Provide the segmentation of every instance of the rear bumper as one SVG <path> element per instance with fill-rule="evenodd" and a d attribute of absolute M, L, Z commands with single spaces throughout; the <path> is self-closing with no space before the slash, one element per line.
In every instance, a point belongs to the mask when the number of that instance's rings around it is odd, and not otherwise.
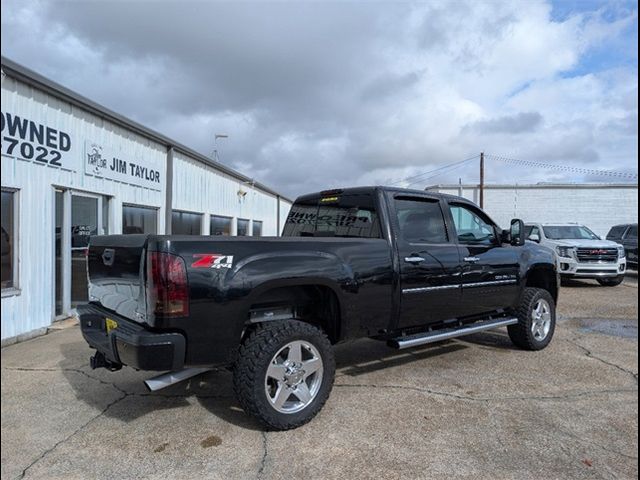
<path fill-rule="evenodd" d="M 89 345 L 103 354 L 111 363 L 126 365 L 141 370 L 159 371 L 178 370 L 184 367 L 186 347 L 186 340 L 184 336 L 178 333 L 158 333 L 147 330 L 143 326 L 91 304 L 86 304 L 78 307 L 78 312 L 82 334 Z M 107 318 L 114 320 L 118 324 L 116 328 L 107 333 L 105 323 Z"/>

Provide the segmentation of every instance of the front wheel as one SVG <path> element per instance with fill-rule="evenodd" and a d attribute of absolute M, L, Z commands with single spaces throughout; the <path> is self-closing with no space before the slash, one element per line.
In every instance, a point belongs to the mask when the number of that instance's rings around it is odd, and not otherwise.
<path fill-rule="evenodd" d="M 540 350 L 546 347 L 550 342 L 554 334 L 556 321 L 556 311 L 554 299 L 548 291 L 536 288 L 525 288 L 520 306 L 517 311 L 518 323 L 513 325 L 508 326 L 508 334 L 513 343 L 520 348 L 527 350 Z"/>
<path fill-rule="evenodd" d="M 598 283 L 603 286 L 610 287 L 614 287 L 619 285 L 623 283 L 624 279 L 624 275 L 621 275 L 614 278 L 601 278 L 597 279 Z"/>
<path fill-rule="evenodd" d="M 294 320 L 270 322 L 258 325 L 247 337 L 242 344 L 233 371 L 234 389 L 239 402 L 245 411 L 253 416 L 269 429 L 286 430 L 298 427 L 308 422 L 321 410 L 332 389 L 335 373 L 335 360 L 330 342 L 321 330 L 309 324 Z"/>

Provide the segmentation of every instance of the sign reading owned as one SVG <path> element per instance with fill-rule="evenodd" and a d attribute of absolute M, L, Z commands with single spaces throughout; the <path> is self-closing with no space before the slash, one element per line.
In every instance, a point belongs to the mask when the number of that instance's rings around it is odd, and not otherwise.
<path fill-rule="evenodd" d="M 161 190 L 163 181 L 161 173 L 158 168 L 153 168 L 145 164 L 140 160 L 132 160 L 114 152 L 98 143 L 87 141 L 85 143 L 85 173 L 94 176 L 140 186 L 156 190 Z"/>
<path fill-rule="evenodd" d="M 54 167 L 63 167 L 70 168 L 66 161 L 65 155 L 70 151 L 72 144 L 70 134 L 10 113 L 1 112 L 0 122 L 2 135 L 1 148 L 2 154 L 24 160 L 36 162 Z"/>

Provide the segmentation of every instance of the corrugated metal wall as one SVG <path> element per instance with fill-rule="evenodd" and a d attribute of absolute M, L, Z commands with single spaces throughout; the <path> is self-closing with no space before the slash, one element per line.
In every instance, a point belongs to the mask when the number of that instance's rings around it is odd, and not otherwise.
<path fill-rule="evenodd" d="M 111 197 L 109 225 L 113 233 L 120 233 L 122 225 L 122 202 L 152 206 L 159 209 L 159 228 L 164 229 L 163 215 L 164 185 L 160 185 L 157 191 L 87 175 L 84 170 L 85 139 L 126 149 L 132 158 L 142 156 L 160 169 L 164 168 L 166 153 L 164 147 L 60 100 L 6 76 L 2 84 L 2 112 L 22 117 L 66 132 L 71 136 L 72 147 L 64 156 L 64 168 L 53 167 L 33 161 L 26 161 L 17 156 L 2 155 L 1 170 L 1 185 L 18 190 L 18 234 L 17 243 L 19 264 L 18 273 L 19 293 L 2 298 L 1 319 L 2 339 L 9 338 L 49 326 L 54 318 L 54 250 L 55 246 L 54 207 L 55 187 L 106 195 Z"/>
<path fill-rule="evenodd" d="M 275 236 L 279 234 L 277 230 L 277 196 L 255 189 L 251 184 L 242 182 L 224 174 L 217 174 L 214 168 L 192 159 L 185 155 L 179 153 L 174 156 L 173 181 L 173 209 L 206 214 L 204 230 L 208 233 L 208 216 L 213 215 L 232 217 L 236 222 L 238 218 L 263 222 L 263 236 Z M 287 211 L 290 207 L 289 202 L 281 201 L 280 208 Z M 281 217 L 281 223 L 287 217 Z"/>
<path fill-rule="evenodd" d="M 16 245 L 19 262 L 17 291 L 3 290 L 1 306 L 2 341 L 43 329 L 53 323 L 55 308 L 55 214 L 54 210 L 55 188 L 105 195 L 109 200 L 109 233 L 122 233 L 122 207 L 124 203 L 158 208 L 158 233 L 165 232 L 165 197 L 167 145 L 138 134 L 49 93 L 7 76 L 3 80 L 1 97 L 2 113 L 14 115 L 67 133 L 71 139 L 71 148 L 65 153 L 63 167 L 55 167 L 20 158 L 19 148 L 8 156 L 4 140 L 1 167 L 2 187 L 16 189 L 18 206 L 18 233 Z M 184 154 L 175 154 L 173 171 L 173 208 L 206 214 L 202 232 L 208 233 L 208 217 L 212 214 L 263 221 L 263 235 L 278 235 L 277 217 L 279 207 L 282 226 L 291 204 L 285 200 L 279 200 L 275 194 L 265 192 Z M 124 157 L 158 170 L 162 179 L 157 187 L 150 188 L 94 176 L 86 169 L 87 142 L 96 142 L 111 152 L 122 152 Z"/>
<path fill-rule="evenodd" d="M 586 225 L 600 236 L 606 236 L 612 225 L 637 222 L 638 218 L 638 185 L 608 185 L 586 184 L 585 185 L 557 186 L 513 186 L 496 188 L 490 186 L 484 189 L 485 211 L 503 228 L 507 227 L 511 219 L 520 218 L 527 222 L 554 223 L 574 222 Z M 479 204 L 479 190 L 477 186 L 462 186 L 462 196 Z M 460 186 L 441 186 L 431 189 L 454 195 L 459 195 Z"/>

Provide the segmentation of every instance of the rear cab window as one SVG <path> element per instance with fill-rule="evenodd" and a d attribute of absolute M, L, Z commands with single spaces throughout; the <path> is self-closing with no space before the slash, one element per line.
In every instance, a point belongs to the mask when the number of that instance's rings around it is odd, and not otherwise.
<path fill-rule="evenodd" d="M 355 238 L 381 238 L 381 228 L 375 200 L 372 194 L 342 194 L 338 192 L 324 194 L 299 200 L 292 207 L 287 219 L 283 232 L 283 236 L 292 237 L 332 237 Z"/>

